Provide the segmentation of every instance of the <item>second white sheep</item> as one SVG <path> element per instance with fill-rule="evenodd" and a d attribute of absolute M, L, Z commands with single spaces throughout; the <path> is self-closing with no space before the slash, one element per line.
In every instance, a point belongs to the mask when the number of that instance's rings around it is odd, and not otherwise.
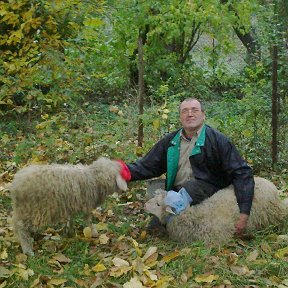
<path fill-rule="evenodd" d="M 158 217 L 161 223 L 165 225 L 170 238 L 179 242 L 186 243 L 191 243 L 194 241 L 203 241 L 207 244 L 222 244 L 232 239 L 235 231 L 235 224 L 239 216 L 239 211 L 233 187 L 232 185 L 217 192 L 212 196 L 201 203 L 197 205 L 189 207 L 178 215 L 172 215 L 173 212 L 170 207 L 165 206 L 164 199 L 167 194 L 165 190 L 160 189 L 156 191 L 156 195 L 145 203 L 145 210 L 150 213 Z M 247 233 L 253 233 L 257 230 L 267 227 L 272 224 L 279 224 L 288 213 L 288 198 L 284 201 L 280 199 L 279 192 L 273 183 L 263 178 L 255 177 L 255 190 L 251 214 L 248 221 L 247 228 Z"/>

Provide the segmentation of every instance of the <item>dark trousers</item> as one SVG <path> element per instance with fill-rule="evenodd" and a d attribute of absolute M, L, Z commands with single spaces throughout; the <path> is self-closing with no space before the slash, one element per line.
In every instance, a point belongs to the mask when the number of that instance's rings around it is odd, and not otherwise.
<path fill-rule="evenodd" d="M 183 186 L 191 197 L 192 201 L 191 205 L 196 205 L 200 203 L 204 200 L 210 197 L 216 192 L 220 189 L 219 188 L 213 185 L 202 180 L 193 179 L 186 182 Z"/>

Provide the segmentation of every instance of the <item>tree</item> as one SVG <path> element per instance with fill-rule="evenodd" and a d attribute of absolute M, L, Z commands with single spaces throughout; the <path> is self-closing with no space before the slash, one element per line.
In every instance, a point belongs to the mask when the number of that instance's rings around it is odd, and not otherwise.
<path fill-rule="evenodd" d="M 0 65 L 0 103 L 3 109 L 14 109 L 19 112 L 24 112 L 31 111 L 32 107 L 41 107 L 41 110 L 57 105 L 67 100 L 68 95 L 62 92 L 68 87 L 71 77 L 71 73 L 67 68 L 66 53 L 73 43 L 73 39 L 76 38 L 83 27 L 83 21 L 101 8 L 101 1 L 97 2 L 99 5 L 90 5 L 88 1 L 52 1 L 20 0 L 18 1 L 1 1 L 0 15 L 0 30 L 2 31 L 0 39 L 1 62 Z"/>

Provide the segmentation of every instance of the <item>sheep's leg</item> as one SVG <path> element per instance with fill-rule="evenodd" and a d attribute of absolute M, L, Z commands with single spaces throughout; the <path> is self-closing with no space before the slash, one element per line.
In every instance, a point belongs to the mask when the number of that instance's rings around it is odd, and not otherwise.
<path fill-rule="evenodd" d="M 24 221 L 20 220 L 16 219 L 18 218 L 13 218 L 12 222 L 14 234 L 18 239 L 21 245 L 22 250 L 24 254 L 31 256 L 34 256 L 33 247 L 33 239 L 31 236 L 31 234 L 28 227 L 30 225 L 25 225 Z"/>
<path fill-rule="evenodd" d="M 71 218 L 69 218 L 66 223 L 65 227 L 64 228 L 64 234 L 68 237 L 73 237 L 75 235 L 73 219 Z"/>
<path fill-rule="evenodd" d="M 91 232 L 92 238 L 95 238 L 99 236 L 98 230 L 97 229 L 96 224 L 93 224 L 93 220 L 92 222 L 93 217 L 91 213 L 89 215 L 88 213 L 87 221 L 90 228 L 91 228 Z"/>

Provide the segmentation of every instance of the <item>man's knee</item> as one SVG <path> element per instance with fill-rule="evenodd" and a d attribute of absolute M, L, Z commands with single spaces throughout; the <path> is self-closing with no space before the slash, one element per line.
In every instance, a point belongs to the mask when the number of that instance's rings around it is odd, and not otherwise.
<path fill-rule="evenodd" d="M 195 180 L 191 180 L 186 183 L 185 183 L 184 187 L 192 198 L 192 202 L 191 205 L 195 205 L 200 203 L 206 199 L 212 196 L 215 192 L 219 190 L 218 188 L 211 184 L 201 180 L 199 180 L 193 179 Z"/>

